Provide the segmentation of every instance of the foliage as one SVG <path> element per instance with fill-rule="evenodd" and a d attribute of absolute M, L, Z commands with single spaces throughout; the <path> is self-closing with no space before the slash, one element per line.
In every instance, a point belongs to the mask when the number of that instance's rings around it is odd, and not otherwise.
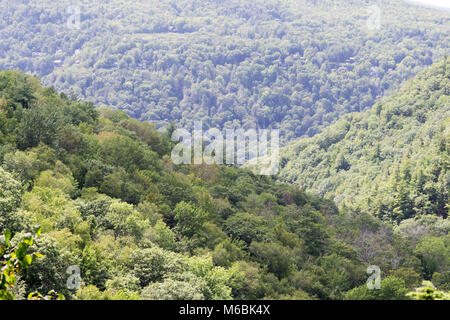
<path fill-rule="evenodd" d="M 348 300 L 405 300 L 407 291 L 404 281 L 401 279 L 392 276 L 386 278 L 381 281 L 381 285 L 380 289 L 370 289 L 365 285 L 353 289 L 346 294 L 345 299 Z"/>
<path fill-rule="evenodd" d="M 3 2 L 0 6 L 0 30 L 3 42 L 0 46 L 0 69 L 19 69 L 43 77 L 45 83 L 72 95 L 93 101 L 99 106 L 114 106 L 141 120 L 149 120 L 160 127 L 173 122 L 190 128 L 194 120 L 203 120 L 206 127 L 258 126 L 279 128 L 285 141 L 305 135 L 312 136 L 344 114 L 367 109 L 380 97 L 399 87 L 401 83 L 438 59 L 449 49 L 449 17 L 447 13 L 398 0 L 377 2 L 383 13 L 381 31 L 366 28 L 368 2 L 340 0 L 332 1 L 291 0 L 209 1 L 205 3 L 194 0 L 131 1 L 85 2 L 78 4 L 81 13 L 79 28 L 68 28 L 71 15 L 65 10 L 74 3 L 69 0 L 52 0 Z M 51 146 L 62 115 L 42 105 L 25 111 L 19 137 L 22 148 L 34 145 L 41 138 Z M 27 108 L 33 89 L 25 84 L 8 91 L 7 99 L 16 100 L 9 108 Z M 153 144 L 152 150 L 163 150 L 155 144 L 153 130 L 126 119 L 126 129 L 135 132 L 144 142 Z M 69 110 L 77 125 L 91 118 L 90 108 Z M 44 132 L 37 129 L 48 128 Z"/>
<path fill-rule="evenodd" d="M 0 230 L 10 230 L 17 231 L 18 228 L 20 228 L 20 223 L 14 215 L 14 213 L 20 205 L 22 198 L 22 192 L 20 182 L 14 179 L 12 175 L 8 172 L 1 168 L 0 169 Z"/>
<path fill-rule="evenodd" d="M 232 166 L 200 165 L 173 165 L 169 156 L 172 145 L 166 133 L 158 133 L 154 126 L 136 122 L 123 112 L 106 109 L 96 110 L 93 104 L 79 101 L 41 86 L 35 77 L 24 75 L 17 71 L 0 72 L 0 101 L 8 110 L 0 120 L 0 229 L 15 232 L 18 244 L 21 236 L 37 224 L 42 225 L 42 235 L 27 246 L 29 256 L 38 252 L 45 255 L 20 272 L 20 281 L 12 291 L 20 293 L 15 298 L 46 299 L 60 298 L 112 300 L 171 299 L 402 299 L 423 280 L 432 280 L 440 290 L 448 290 L 448 219 L 437 214 L 407 216 L 396 224 L 365 211 L 347 207 L 339 210 L 332 201 L 322 199 L 295 186 L 279 183 L 275 177 L 255 175 L 249 170 Z M 37 140 L 25 146 L 17 130 L 22 124 L 22 109 L 47 104 L 60 116 L 56 132 L 44 126 Z M 368 292 L 364 287 L 367 265 L 379 265 L 384 276 L 381 292 Z M 351 172 L 354 159 L 346 153 L 339 152 L 346 161 L 330 161 L 331 168 L 339 168 L 338 174 Z M 79 286 L 67 286 L 74 266 L 79 272 Z M 439 63 L 429 71 L 436 74 L 430 81 L 437 79 L 443 65 Z M 425 185 L 441 184 L 439 179 L 425 181 Z M 438 178 L 444 170 L 429 169 Z M 427 210 L 421 202 L 417 202 L 416 209 Z M 399 203 L 408 203 L 407 198 L 398 197 Z M 350 165 L 350 170 L 340 164 L 346 162 Z M 35 112 L 48 112 L 38 107 Z"/>
<path fill-rule="evenodd" d="M 0 256 L 1 260 L 0 267 L 1 265 L 0 284 L 0 300 L 12 300 L 14 297 L 12 290 L 17 281 L 17 277 L 23 270 L 28 268 L 37 258 L 43 257 L 44 256 L 38 253 L 27 254 L 27 250 L 33 245 L 33 236 L 38 236 L 41 232 L 40 226 L 36 226 L 32 233 L 26 233 L 16 245 L 12 245 L 11 240 L 11 233 L 9 230 L 5 230 L 0 238 Z"/>
<path fill-rule="evenodd" d="M 408 296 L 415 300 L 450 300 L 450 293 L 437 290 L 436 289 L 433 284 L 429 281 L 423 281 L 422 286 L 418 288 L 414 292 L 410 292 L 406 295 Z"/>
<path fill-rule="evenodd" d="M 340 207 L 371 214 L 383 219 L 397 222 L 422 215 L 435 215 L 447 218 L 449 207 L 449 180 L 450 94 L 448 90 L 450 83 L 450 58 L 445 58 L 407 83 L 391 96 L 375 104 L 372 109 L 364 112 L 347 115 L 315 137 L 292 142 L 281 152 L 284 156 L 284 167 L 281 171 L 281 180 L 299 185 L 303 188 L 315 194 L 335 201 Z"/>

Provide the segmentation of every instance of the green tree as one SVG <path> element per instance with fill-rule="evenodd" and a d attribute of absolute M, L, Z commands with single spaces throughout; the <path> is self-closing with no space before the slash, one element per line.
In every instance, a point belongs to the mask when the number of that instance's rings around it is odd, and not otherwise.
<path fill-rule="evenodd" d="M 192 282 L 169 279 L 166 279 L 162 282 L 158 282 L 150 284 L 142 290 L 142 299 L 149 300 L 203 300 L 204 298 L 198 279 Z"/>
<path fill-rule="evenodd" d="M 208 215 L 203 209 L 191 203 L 187 203 L 183 201 L 176 205 L 174 211 L 175 215 L 175 219 L 177 222 L 176 229 L 183 235 L 187 237 L 191 237 L 198 233 L 202 227 L 203 223 L 207 221 Z"/>
<path fill-rule="evenodd" d="M 0 279 L 0 300 L 10 300 L 14 299 L 14 295 L 12 291 L 17 282 L 17 276 L 39 258 L 44 257 L 39 253 L 35 252 L 31 254 L 26 253 L 33 244 L 33 237 L 40 235 L 41 231 L 40 226 L 36 226 L 32 233 L 26 233 L 15 246 L 11 242 L 11 232 L 6 229 L 0 237 L 0 264 L 1 268 Z"/>
<path fill-rule="evenodd" d="M 22 227 L 19 218 L 15 213 L 21 203 L 22 199 L 22 188 L 19 182 L 14 179 L 12 175 L 0 167 L 0 232 L 6 229 L 16 231 L 20 230 Z"/>
<path fill-rule="evenodd" d="M 345 300 L 403 300 L 407 299 L 406 294 L 408 292 L 405 284 L 404 280 L 393 276 L 390 276 L 385 278 L 381 281 L 381 285 L 380 289 L 369 289 L 366 284 L 356 288 L 349 291 L 345 296 Z"/>
<path fill-rule="evenodd" d="M 151 282 L 161 281 L 167 274 L 179 272 L 183 269 L 184 264 L 183 259 L 180 255 L 154 246 L 153 248 L 141 249 L 133 251 L 130 257 L 130 264 L 136 277 L 139 278 L 141 286 L 146 287 Z"/>
<path fill-rule="evenodd" d="M 263 265 L 268 266 L 268 271 L 273 273 L 280 279 L 287 277 L 291 268 L 292 268 L 293 260 L 292 255 L 289 249 L 280 245 L 276 243 L 272 243 L 252 242 L 249 248 L 251 254 L 255 256 L 256 260 Z"/>
<path fill-rule="evenodd" d="M 431 279 L 431 278 L 435 272 L 445 271 L 448 270 L 450 255 L 450 248 L 447 246 L 444 238 L 434 237 L 425 237 L 417 246 L 414 251 L 421 261 L 424 269 L 424 277 L 427 279 Z"/>
<path fill-rule="evenodd" d="M 224 225 L 225 231 L 234 238 L 240 240 L 244 242 L 248 245 L 250 245 L 252 241 L 263 241 L 268 233 L 264 220 L 260 217 L 252 215 L 248 213 L 238 213 L 227 219 Z"/>

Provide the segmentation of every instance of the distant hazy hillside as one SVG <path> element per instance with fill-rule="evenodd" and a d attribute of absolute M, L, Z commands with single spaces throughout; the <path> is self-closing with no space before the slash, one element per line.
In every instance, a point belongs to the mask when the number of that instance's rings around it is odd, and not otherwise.
<path fill-rule="evenodd" d="M 406 84 L 392 96 L 375 105 L 372 109 L 362 113 L 349 114 L 317 136 L 293 142 L 282 152 L 285 156 L 282 162 L 284 166 L 281 173 L 282 180 L 292 182 L 318 194 L 334 200 L 339 204 L 397 220 L 421 214 L 436 214 L 444 217 L 448 215 L 449 205 L 450 174 L 449 170 L 450 106 L 450 59 L 447 58 L 436 64 Z"/>
<path fill-rule="evenodd" d="M 410 5 L 403 1 L 274 1 L 207 1 L 203 0 L 161 1 L 110 1 L 80 2 L 80 29 L 68 29 L 67 22 L 77 22 L 68 18 L 77 10 L 67 9 L 77 1 L 0 1 L 0 69 L 16 68 L 43 76 L 44 83 L 103 105 L 115 106 L 142 120 L 150 120 L 158 126 L 173 120 L 180 125 L 189 125 L 193 119 L 203 119 L 206 126 L 220 127 L 238 125 L 267 127 L 280 125 L 285 138 L 313 135 L 342 114 L 362 110 L 373 105 L 377 98 L 396 88 L 405 80 L 440 58 L 449 49 L 450 15 L 446 12 Z M 376 10 L 367 10 L 374 4 L 379 5 L 381 29 L 369 30 L 367 25 Z"/>

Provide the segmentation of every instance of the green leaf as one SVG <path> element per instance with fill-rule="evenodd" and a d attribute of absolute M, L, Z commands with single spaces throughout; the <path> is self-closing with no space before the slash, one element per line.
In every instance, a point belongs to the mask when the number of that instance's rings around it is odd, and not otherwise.
<path fill-rule="evenodd" d="M 9 245 L 9 241 L 11 238 L 11 231 L 9 230 L 5 230 L 4 233 L 4 243 L 5 241 L 6 245 Z"/>

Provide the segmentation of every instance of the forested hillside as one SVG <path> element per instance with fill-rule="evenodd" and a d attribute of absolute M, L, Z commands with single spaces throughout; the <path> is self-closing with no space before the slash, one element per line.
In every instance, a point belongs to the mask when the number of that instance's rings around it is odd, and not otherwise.
<path fill-rule="evenodd" d="M 48 85 L 102 105 L 117 107 L 135 118 L 152 121 L 159 127 L 173 120 L 181 126 L 190 126 L 193 119 L 203 119 L 205 127 L 279 127 L 284 140 L 305 135 L 313 135 L 345 113 L 363 110 L 373 105 L 378 98 L 395 89 L 404 81 L 439 59 L 449 49 L 450 17 L 449 12 L 416 6 L 397 0 L 370 1 L 350 0 L 285 0 L 209 1 L 201 0 L 121 1 L 115 0 L 99 2 L 34 0 L 12 1 L 2 0 L 0 6 L 0 69 L 18 69 L 37 74 Z M 380 9 L 380 29 L 370 30 L 367 25 L 372 4 Z M 80 28 L 73 28 L 77 18 L 70 18 L 77 12 L 71 5 L 77 5 L 80 13 Z"/>
<path fill-rule="evenodd" d="M 67 299 L 405 299 L 405 293 L 419 286 L 422 279 L 431 280 L 440 289 L 449 290 L 449 222 L 433 214 L 405 220 L 396 227 L 367 214 L 346 210 L 339 212 L 332 202 L 308 195 L 295 187 L 277 183 L 272 177 L 255 176 L 250 171 L 228 166 L 174 166 L 168 156 L 172 143 L 167 136 L 158 134 L 153 125 L 130 118 L 123 112 L 96 108 L 90 103 L 73 100 L 39 84 L 38 79 L 15 71 L 0 72 L 0 231 L 0 263 L 8 267 L 13 259 L 23 259 L 29 267 L 20 272 L 15 286 L 4 288 L 4 273 L 0 279 L 0 298 L 9 297 L 22 298 L 32 291 L 44 295 L 52 289 Z M 368 290 L 365 284 L 368 265 L 378 265 L 382 271 L 382 290 Z M 29 242 L 35 224 L 41 225 L 42 233 Z M 442 63 L 431 71 L 438 80 L 444 68 Z M 78 269 L 81 277 L 80 288 L 74 278 Z M 29 252 L 44 255 L 26 256 L 24 250 L 31 245 Z M 440 83 L 436 81 L 431 89 L 439 91 Z M 17 245 L 14 257 L 10 255 L 12 245 Z"/>
<path fill-rule="evenodd" d="M 384 219 L 396 221 L 424 215 L 448 216 L 449 206 L 450 174 L 449 170 L 450 158 L 449 140 L 450 136 L 450 58 L 445 58 L 407 83 L 398 92 L 374 105 L 371 110 L 347 115 L 315 137 L 294 142 L 285 148 L 282 162 L 281 179 L 298 185 L 316 194 L 335 201 L 338 205 L 374 215 Z"/>

